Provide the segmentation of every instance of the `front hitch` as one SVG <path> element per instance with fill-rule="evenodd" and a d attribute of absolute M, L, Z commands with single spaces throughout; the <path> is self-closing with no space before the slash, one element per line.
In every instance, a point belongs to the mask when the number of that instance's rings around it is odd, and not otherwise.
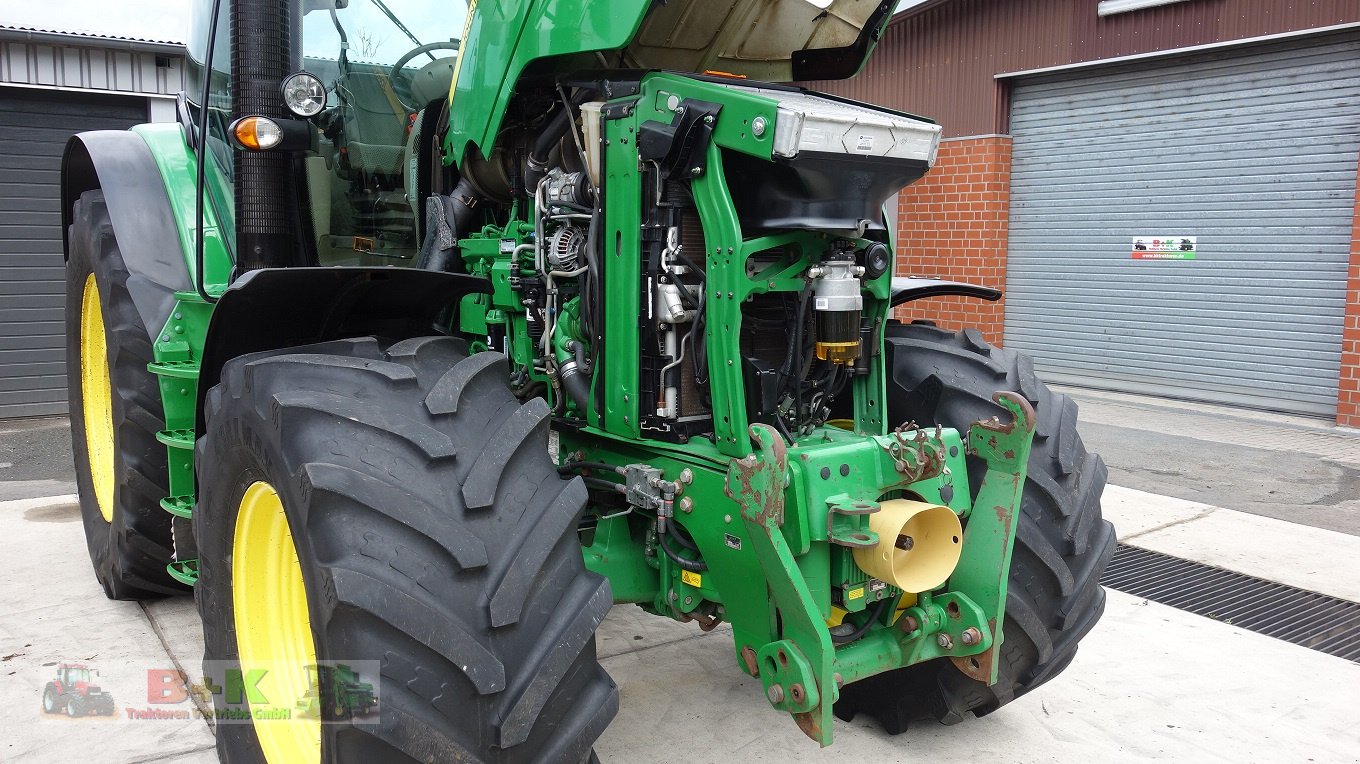
<path fill-rule="evenodd" d="M 781 530 L 784 519 L 784 499 L 788 473 L 787 450 L 782 436 L 770 426 L 758 423 L 748 427 L 756 453 L 730 461 L 725 488 L 727 496 L 737 502 L 758 562 L 782 622 L 781 639 L 763 646 L 755 657 L 755 666 L 768 700 L 775 708 L 792 713 L 801 731 L 825 747 L 832 742 L 832 707 L 838 695 L 832 669 L 835 653 L 829 632 Z"/>
<path fill-rule="evenodd" d="M 989 628 L 995 635 L 988 650 L 972 656 L 952 655 L 951 659 L 964 674 L 990 685 L 997 681 L 1000 668 L 996 660 L 1002 641 L 1002 627 L 1015 533 L 1015 519 L 1019 513 L 1036 420 L 1034 409 L 1023 397 L 1009 391 L 994 393 L 993 400 L 1011 413 L 1011 421 L 1003 423 L 997 417 L 972 423 L 968 437 L 968 453 L 982 458 L 987 466 L 965 533 L 961 558 L 947 584 L 949 590 L 966 593 L 989 617 Z"/>
<path fill-rule="evenodd" d="M 966 675 L 989 684 L 997 681 L 1001 630 L 1015 529 L 1036 419 L 1029 402 L 1010 392 L 998 392 L 992 398 L 1012 415 L 1005 424 L 996 417 L 971 424 L 966 449 L 987 464 L 981 487 L 966 518 L 958 563 L 939 591 L 904 595 L 901 606 L 855 641 L 836 646 L 820 607 L 797 563 L 783 531 L 786 489 L 789 485 L 788 452 L 783 438 L 768 425 L 754 424 L 748 429 L 756 450 L 750 455 L 730 461 L 724 491 L 737 503 L 779 621 L 778 639 L 741 655 L 748 672 L 760 678 L 767 700 L 776 708 L 792 714 L 801 730 L 824 747 L 832 742 L 832 709 L 843 685 L 879 673 L 946 656 Z M 929 438 L 912 441 L 920 450 L 906 455 L 900 434 L 879 437 L 879 453 L 893 464 L 884 471 L 897 473 L 902 481 L 882 488 L 884 492 L 905 487 L 923 477 L 914 469 L 898 469 L 905 460 L 911 468 L 930 457 Z"/>

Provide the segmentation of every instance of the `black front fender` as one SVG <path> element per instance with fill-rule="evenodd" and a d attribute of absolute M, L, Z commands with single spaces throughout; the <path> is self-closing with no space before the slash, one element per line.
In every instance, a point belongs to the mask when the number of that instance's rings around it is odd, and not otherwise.
<path fill-rule="evenodd" d="M 216 303 L 205 339 L 199 374 L 197 431 L 203 432 L 203 402 L 207 392 L 220 381 L 221 369 L 228 360 L 245 354 L 368 335 L 393 340 L 436 334 L 435 321 L 451 305 L 455 310 L 463 295 L 491 292 L 489 280 L 467 275 L 394 267 L 306 267 L 264 269 L 247 272 L 235 280 Z"/>
<path fill-rule="evenodd" d="M 63 250 L 69 256 L 69 230 L 75 201 L 85 192 L 102 189 L 119 249 L 129 273 L 128 288 L 137 312 L 148 332 L 157 334 L 165 324 L 174 305 L 174 292 L 193 289 L 180 242 L 179 231 L 160 172 L 146 143 L 136 132 L 111 130 L 79 133 L 70 138 L 64 151 L 61 176 Z"/>
<path fill-rule="evenodd" d="M 1002 298 L 1002 291 L 994 288 L 960 282 L 929 278 L 905 277 L 893 277 L 891 281 L 891 289 L 890 306 L 894 307 L 917 300 L 935 297 L 950 296 L 967 297 L 994 302 Z"/>

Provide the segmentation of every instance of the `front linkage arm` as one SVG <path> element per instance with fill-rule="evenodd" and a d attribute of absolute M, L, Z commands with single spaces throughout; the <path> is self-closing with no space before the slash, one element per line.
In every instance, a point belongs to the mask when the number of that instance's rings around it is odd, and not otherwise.
<path fill-rule="evenodd" d="M 999 649 L 1011 555 L 1035 421 L 1033 409 L 1023 398 L 1003 391 L 992 398 L 1012 415 L 1006 424 L 995 418 L 973 423 L 968 434 L 967 451 L 983 459 L 987 468 L 964 530 L 960 560 L 942 592 L 919 594 L 916 603 L 855 641 L 837 648 L 783 533 L 785 488 L 788 484 L 787 449 L 781 435 L 764 423 L 749 427 L 755 453 L 729 462 L 725 492 L 738 504 L 757 559 L 766 580 L 781 629 L 779 639 L 762 646 L 746 666 L 761 679 L 767 699 L 776 708 L 793 714 L 801 731 L 824 746 L 832 742 L 832 708 L 843 684 L 893 669 L 941 657 L 949 657 L 966 675 L 991 684 L 997 680 L 996 653 Z"/>
<path fill-rule="evenodd" d="M 835 653 L 828 630 L 782 531 L 788 470 L 786 447 L 782 436 L 767 424 L 751 424 L 749 431 L 757 452 L 730 462 L 725 493 L 737 503 L 782 624 L 782 639 L 766 644 L 756 654 L 756 665 L 768 700 L 776 708 L 792 713 L 802 732 L 826 747 L 832 740 L 832 707 L 838 695 L 832 669 Z"/>

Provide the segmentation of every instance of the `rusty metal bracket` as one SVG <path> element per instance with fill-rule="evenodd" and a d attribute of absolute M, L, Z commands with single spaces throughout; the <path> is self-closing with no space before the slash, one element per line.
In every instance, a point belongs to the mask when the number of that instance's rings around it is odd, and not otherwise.
<path fill-rule="evenodd" d="M 880 445 L 893 461 L 902 483 L 913 483 L 939 475 L 944 467 L 944 451 L 940 446 L 942 429 L 938 426 L 934 429 L 933 437 L 924 430 L 918 429 L 914 422 L 906 422 L 893 430 L 887 437 L 887 442 Z"/>
<path fill-rule="evenodd" d="M 975 679 L 991 684 L 998 680 L 999 667 L 996 658 L 1003 642 L 1004 611 L 1015 533 L 1015 520 L 1019 515 L 1028 462 L 1036 421 L 1033 407 L 1022 397 L 1010 392 L 997 392 L 992 399 L 1011 414 L 1011 421 L 1003 422 L 997 417 L 972 423 L 968 431 L 967 453 L 980 457 L 986 464 L 986 471 L 965 528 L 960 560 L 948 583 L 948 590 L 967 593 L 986 616 L 993 635 L 990 648 L 973 656 L 955 656 L 951 658 L 960 671 Z"/>
<path fill-rule="evenodd" d="M 784 493 L 788 473 L 787 452 L 783 437 L 766 424 L 753 424 L 748 428 L 756 453 L 730 461 L 724 492 L 738 504 L 749 535 L 751 547 L 763 573 L 781 626 L 780 640 L 760 648 L 760 659 L 755 662 L 769 701 L 774 707 L 792 712 L 800 730 L 825 747 L 832 742 L 832 707 L 839 694 L 833 671 L 835 650 L 823 619 L 781 529 L 784 518 Z M 786 660 L 778 661 L 781 649 Z M 772 654 L 774 661 L 764 660 Z"/>
<path fill-rule="evenodd" d="M 828 533 L 828 541 L 832 544 L 849 548 L 870 548 L 878 544 L 878 534 L 862 526 L 863 522 L 856 522 L 856 519 L 879 511 L 880 507 L 878 502 L 861 501 L 853 499 L 845 494 L 838 494 L 827 499 L 828 509 L 827 523 Z"/>

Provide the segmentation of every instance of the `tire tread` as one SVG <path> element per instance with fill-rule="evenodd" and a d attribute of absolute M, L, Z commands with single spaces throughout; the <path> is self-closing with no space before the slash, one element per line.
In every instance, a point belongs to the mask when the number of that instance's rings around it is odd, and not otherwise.
<path fill-rule="evenodd" d="M 1009 584 L 998 682 L 991 687 L 966 677 L 949 661 L 939 660 L 880 675 L 846 687 L 837 706 L 838 717 L 849 719 L 860 711 L 875 715 L 890 733 L 901 732 L 912 719 L 933 718 L 945 724 L 959 723 L 968 712 L 983 716 L 1051 679 L 1071 662 L 1080 640 L 1102 615 L 1105 599 L 1098 580 L 1114 551 L 1113 528 L 1102 519 L 1099 500 L 1108 473 L 1098 455 L 1087 453 L 1077 432 L 1077 403 L 1045 386 L 1034 372 L 1032 361 L 1022 353 L 990 345 L 976 329 L 952 332 L 924 323 L 890 324 L 884 336 L 889 366 L 889 425 L 911 420 L 926 425 L 940 424 L 964 431 L 975 420 L 1008 414 L 991 399 L 994 391 L 1016 391 L 1034 406 L 1038 421 L 1028 467 Z M 970 456 L 970 479 L 976 492 L 985 463 Z"/>

